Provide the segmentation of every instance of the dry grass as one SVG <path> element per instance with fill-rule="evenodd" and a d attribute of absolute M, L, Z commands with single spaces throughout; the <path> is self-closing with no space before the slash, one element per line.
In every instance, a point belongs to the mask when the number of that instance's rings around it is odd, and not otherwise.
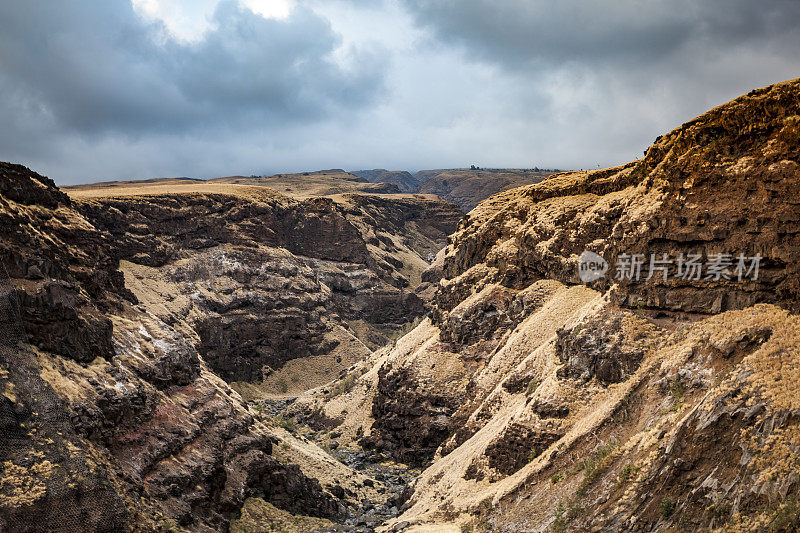
<path fill-rule="evenodd" d="M 29 506 L 46 494 L 46 482 L 54 473 L 58 466 L 45 459 L 35 463 L 27 468 L 6 460 L 2 466 L 2 474 L 0 474 L 0 507 L 16 508 Z M 41 458 L 43 454 L 36 452 L 34 454 Z"/>
<path fill-rule="evenodd" d="M 336 325 L 326 337 L 340 342 L 330 353 L 288 360 L 283 367 L 275 371 L 266 378 L 261 385 L 265 397 L 278 398 L 295 397 L 304 392 L 321 386 L 333 380 L 344 370 L 356 363 L 363 360 L 371 352 L 361 341 L 341 326 Z"/>
<path fill-rule="evenodd" d="M 181 178 L 148 180 L 107 182 L 63 187 L 64 192 L 74 199 L 175 194 L 224 194 L 251 198 L 265 195 L 276 196 L 286 196 L 298 199 L 317 197 L 332 197 L 338 201 L 346 202 L 346 195 L 355 193 L 378 194 L 375 184 L 363 183 L 353 176 L 346 173 L 334 172 L 314 172 L 297 174 L 283 174 L 259 178 L 237 176 L 204 181 Z M 433 195 L 396 194 L 380 194 L 387 198 L 435 198 Z"/>
<path fill-rule="evenodd" d="M 238 176 L 214 179 L 209 183 L 222 184 L 233 184 L 249 186 L 268 187 L 282 194 L 298 198 L 304 198 L 326 196 L 367 191 L 374 188 L 373 184 L 360 182 L 357 177 L 344 172 L 330 171 L 323 171 L 294 174 L 280 174 L 272 176 L 255 178 Z"/>
<path fill-rule="evenodd" d="M 251 199 L 268 198 L 273 199 L 282 196 L 269 188 L 235 184 L 174 180 L 149 183 L 137 182 L 120 182 L 112 184 L 94 184 L 66 187 L 62 188 L 72 199 L 104 198 L 132 196 L 150 196 L 174 194 L 217 194 L 244 197 Z"/>

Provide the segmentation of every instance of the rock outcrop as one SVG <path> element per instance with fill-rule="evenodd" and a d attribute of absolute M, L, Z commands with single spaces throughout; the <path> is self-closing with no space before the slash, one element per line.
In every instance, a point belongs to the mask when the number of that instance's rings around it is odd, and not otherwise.
<path fill-rule="evenodd" d="M 492 271 L 490 278 L 511 287 L 523 287 L 537 279 L 554 279 L 567 283 L 578 283 L 578 257 L 587 250 L 602 256 L 611 266 L 608 275 L 590 285 L 603 291 L 617 283 L 616 299 L 621 305 L 706 314 L 744 308 L 759 302 L 775 302 L 797 311 L 800 292 L 797 257 L 800 247 L 800 184 L 797 179 L 800 136 L 796 81 L 757 90 L 711 111 L 658 138 L 641 160 L 614 169 L 558 174 L 540 184 L 499 194 L 475 209 L 454 237 L 443 268 L 449 280 L 477 265 Z M 736 270 L 740 253 L 747 258 L 761 256 L 757 279 L 746 271 L 740 280 Z M 721 276 L 705 269 L 697 280 L 694 272 L 687 272 L 689 259 L 693 254 L 704 267 L 722 258 Z M 638 282 L 628 269 L 619 268 L 623 254 L 641 256 L 645 262 Z M 660 260 L 666 255 L 672 261 L 665 280 L 663 271 L 657 268 L 649 278 L 650 257 Z M 680 256 L 685 259 L 683 272 L 678 271 Z"/>
<path fill-rule="evenodd" d="M 51 180 L 32 173 L 24 167 L 1 162 L 0 205 L 0 259 L 6 276 L 24 281 L 11 297 L 29 341 L 44 349 L 53 351 L 80 362 L 87 362 L 99 357 L 109 359 L 113 356 L 110 322 L 103 312 L 118 307 L 121 300 L 135 301 L 133 295 L 125 288 L 122 273 L 118 271 L 109 237 L 97 231 L 73 210 L 69 198 L 55 187 Z"/>

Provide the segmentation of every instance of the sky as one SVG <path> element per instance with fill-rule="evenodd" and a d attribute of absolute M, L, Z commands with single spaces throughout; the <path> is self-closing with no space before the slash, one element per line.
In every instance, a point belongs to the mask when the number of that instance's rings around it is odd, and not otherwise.
<path fill-rule="evenodd" d="M 605 167 L 634 160 L 661 134 L 715 106 L 757 87 L 800 76 L 800 1 L 791 0 L 363 0 L 6 0 L 0 3 L 0 160 L 22 163 L 62 184 L 172 176 L 211 177 L 340 168 L 351 170 L 377 168 L 412 170 L 466 166 L 569 169 Z"/>

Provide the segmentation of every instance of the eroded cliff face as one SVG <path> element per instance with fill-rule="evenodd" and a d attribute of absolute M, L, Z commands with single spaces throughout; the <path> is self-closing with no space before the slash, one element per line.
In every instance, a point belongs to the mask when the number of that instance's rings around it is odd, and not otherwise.
<path fill-rule="evenodd" d="M 172 276 L 190 276 L 196 254 L 214 252 L 189 245 L 192 223 L 204 223 L 196 212 L 176 225 L 177 206 L 170 211 L 157 201 L 137 206 L 150 211 L 149 223 L 163 228 L 148 239 L 130 228 L 140 222 L 131 206 L 127 220 L 122 211 L 90 222 L 51 181 L 19 165 L 1 164 L 0 169 L 0 244 L 0 451 L 0 529 L 11 531 L 149 531 L 181 527 L 195 531 L 223 531 L 247 501 L 266 501 L 275 507 L 308 515 L 338 519 L 347 515 L 349 502 L 378 494 L 362 482 L 363 476 L 332 460 L 319 448 L 278 426 L 272 418 L 252 409 L 214 371 L 214 359 L 185 313 L 187 300 L 162 276 L 147 279 L 155 268 L 128 262 L 125 276 L 119 268 L 120 255 L 146 263 L 165 256 L 176 262 Z M 239 269 L 226 253 L 261 253 L 267 246 L 244 246 L 219 251 L 215 259 L 225 264 L 225 276 L 241 280 L 207 307 L 224 318 L 225 305 L 236 308 L 235 299 L 251 275 L 268 284 L 273 274 Z M 355 238 L 358 232 L 325 204 L 309 230 Z M 367 257 L 362 239 L 360 247 L 323 250 L 321 261 Z M 291 268 L 297 257 L 285 250 L 273 252 Z M 126 230 L 114 236 L 97 228 L 105 223 L 110 231 L 121 226 Z M 206 230 L 224 240 L 224 222 L 214 221 L 221 231 Z M 80 209 L 91 216 L 97 204 L 85 203 Z M 160 303 L 152 298 L 161 291 L 165 298 Z M 244 306 L 264 301 L 249 297 Z M 299 260 L 297 268 L 309 271 L 309 266 Z M 310 273 L 308 283 L 320 284 Z"/>
<path fill-rule="evenodd" d="M 135 301 L 135 297 L 125 289 L 123 276 L 116 268 L 109 237 L 98 232 L 72 209 L 68 197 L 57 190 L 51 180 L 32 173 L 23 167 L 0 162 L 2 206 L 0 230 L 0 255 L 5 276 L 21 280 L 12 296 L 28 339 L 40 347 L 59 352 L 72 359 L 85 362 L 97 357 L 112 358 L 111 322 L 103 315 L 103 311 L 118 308 L 121 300 Z"/>
<path fill-rule="evenodd" d="M 323 405 L 312 395 L 298 401 L 296 409 L 322 407 L 328 417 L 342 419 L 341 431 L 364 446 L 407 462 L 428 465 L 413 485 L 398 524 L 452 523 L 476 530 L 498 531 L 763 529 L 784 530 L 800 527 L 798 462 L 800 446 L 800 407 L 795 390 L 800 379 L 800 344 L 797 313 L 800 302 L 800 80 L 755 90 L 660 137 L 639 161 L 610 170 L 559 174 L 541 183 L 498 194 L 473 209 L 431 269 L 443 272 L 430 317 L 392 347 L 372 354 L 349 391 Z M 716 253 L 762 256 L 759 279 L 627 279 L 604 278 L 585 285 L 578 278 L 578 256 L 588 249 L 613 262 L 619 254 L 699 254 L 704 262 Z"/>
<path fill-rule="evenodd" d="M 615 301 L 626 305 L 699 313 L 711 313 L 744 308 L 759 302 L 779 302 L 796 311 L 800 295 L 800 265 L 795 261 L 800 245 L 800 184 L 797 179 L 800 150 L 800 121 L 796 80 L 754 91 L 705 114 L 658 138 L 642 159 L 617 168 L 555 175 L 541 184 L 502 193 L 479 205 L 455 235 L 444 262 L 445 277 L 451 280 L 468 273 L 474 267 L 487 270 L 488 279 L 519 289 L 538 279 L 555 279 L 565 283 L 578 283 L 578 257 L 585 250 L 597 253 L 614 266 L 620 254 L 676 258 L 699 253 L 704 263 L 716 253 L 763 257 L 757 281 L 679 279 L 671 274 L 666 282 L 659 273 L 643 283 L 609 276 L 590 285 L 603 291 L 619 280 Z M 443 291 L 439 306 L 449 311 L 447 299 L 448 291 Z"/>
<path fill-rule="evenodd" d="M 73 202 L 88 220 L 111 235 L 129 281 L 148 293 L 147 308 L 160 309 L 160 318 L 171 324 L 182 322 L 199 338 L 199 352 L 214 371 L 228 381 L 260 382 L 291 361 L 331 355 L 326 361 L 327 370 L 309 381 L 285 384 L 285 378 L 271 378 L 271 386 L 292 390 L 325 382 L 387 340 L 386 335 L 427 312 L 430 291 L 421 282 L 421 273 L 461 218 L 461 212 L 452 204 L 428 198 L 343 195 L 336 198 L 291 199 L 264 188 L 228 186 L 228 194 L 172 194 L 83 197 Z"/>

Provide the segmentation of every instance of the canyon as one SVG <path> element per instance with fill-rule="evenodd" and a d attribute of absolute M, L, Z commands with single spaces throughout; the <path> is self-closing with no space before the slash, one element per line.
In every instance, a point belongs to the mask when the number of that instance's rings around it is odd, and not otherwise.
<path fill-rule="evenodd" d="M 358 176 L 337 170 L 271 176 L 112 182 L 59 189 L 51 180 L 17 164 L 0 163 L 0 529 L 12 531 L 695 531 L 792 531 L 800 527 L 800 186 L 800 79 L 751 91 L 662 135 L 636 161 L 608 169 L 550 173 L 524 172 L 526 184 L 493 172 L 449 171 L 428 178 L 373 170 Z M 652 256 L 741 254 L 761 260 L 757 277 L 604 276 L 582 283 L 578 266 L 586 250 L 613 264 L 622 254 Z"/>

